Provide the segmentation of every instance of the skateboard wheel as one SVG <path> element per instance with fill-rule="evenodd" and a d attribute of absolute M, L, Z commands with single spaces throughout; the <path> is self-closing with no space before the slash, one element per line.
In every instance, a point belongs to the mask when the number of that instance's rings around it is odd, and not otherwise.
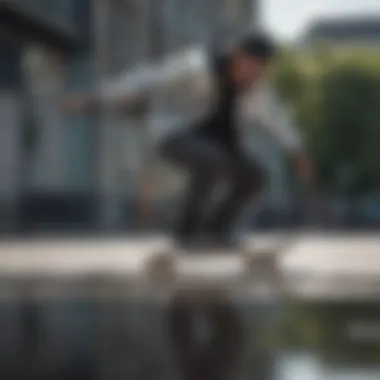
<path fill-rule="evenodd" d="M 245 261 L 245 265 L 247 269 L 249 276 L 257 277 L 258 275 L 262 276 L 266 276 L 275 274 L 278 270 L 278 266 L 276 253 L 271 251 L 260 251 L 262 252 L 249 253 L 247 252 L 244 257 Z"/>
<path fill-rule="evenodd" d="M 174 261 L 174 257 L 172 254 L 165 252 L 156 255 L 151 260 L 148 265 L 148 275 L 150 280 L 156 283 L 166 283 L 170 282 L 174 279 L 175 275 Z"/>

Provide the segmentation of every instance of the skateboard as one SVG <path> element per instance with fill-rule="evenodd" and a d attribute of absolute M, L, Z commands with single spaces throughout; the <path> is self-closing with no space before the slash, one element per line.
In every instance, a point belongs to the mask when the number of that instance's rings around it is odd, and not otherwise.
<path fill-rule="evenodd" d="M 153 286 L 165 285 L 171 287 L 180 285 L 190 288 L 226 288 L 240 286 L 252 286 L 258 282 L 266 282 L 277 288 L 283 286 L 284 280 L 281 269 L 280 262 L 281 255 L 283 251 L 281 246 L 259 249 L 242 247 L 238 249 L 210 249 L 206 248 L 188 251 L 173 245 L 152 253 L 145 263 L 145 271 L 146 277 Z"/>

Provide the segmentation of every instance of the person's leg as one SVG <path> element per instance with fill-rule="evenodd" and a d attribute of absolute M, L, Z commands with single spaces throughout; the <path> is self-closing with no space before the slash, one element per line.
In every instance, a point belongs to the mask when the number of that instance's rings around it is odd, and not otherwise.
<path fill-rule="evenodd" d="M 179 294 L 170 301 L 165 320 L 166 331 L 169 342 L 169 348 L 176 368 L 182 380 L 197 380 L 199 369 L 200 346 L 194 336 L 194 332 L 193 323 L 194 315 L 197 311 L 190 301 L 187 298 L 183 299 Z"/>
<path fill-rule="evenodd" d="M 234 157 L 229 174 L 229 190 L 225 198 L 220 201 L 213 212 L 208 223 L 208 227 L 216 240 L 228 242 L 230 236 L 231 229 L 233 223 L 243 209 L 258 193 L 263 188 L 264 182 L 264 174 L 262 169 L 256 164 L 243 157 Z"/>
<path fill-rule="evenodd" d="M 205 208 L 206 208 L 214 187 L 215 181 L 211 174 L 208 175 L 202 171 L 198 172 L 194 170 L 190 175 L 189 181 L 183 201 L 183 205 L 177 220 L 176 233 L 177 237 L 185 241 L 192 238 L 200 229 Z"/>
<path fill-rule="evenodd" d="M 171 138 L 164 143 L 161 150 L 162 156 L 169 161 L 180 167 L 185 169 L 190 175 L 189 183 L 184 200 L 183 208 L 178 219 L 176 231 L 178 238 L 186 240 L 191 239 L 194 235 L 201 227 L 205 209 L 208 205 L 212 192 L 217 181 L 226 173 L 229 163 L 228 157 L 223 150 L 215 143 L 190 134 L 181 134 Z"/>
<path fill-rule="evenodd" d="M 167 315 L 165 319 L 171 352 L 176 366 L 183 380 L 218 380 L 231 379 L 247 343 L 247 331 L 232 301 L 222 294 L 216 294 L 202 299 L 194 296 L 182 296 L 178 293 L 170 302 Z M 199 316 L 204 318 L 209 335 L 200 339 L 197 333 L 197 320 Z"/>
<path fill-rule="evenodd" d="M 225 297 L 213 300 L 209 300 L 205 306 L 205 312 L 211 331 L 211 335 L 209 340 L 203 349 L 204 354 L 202 356 L 200 366 L 203 376 L 201 379 L 214 380 L 225 380 L 232 379 L 234 376 L 247 344 L 247 335 L 246 327 L 243 320 L 240 316 L 238 311 L 232 300 Z"/>

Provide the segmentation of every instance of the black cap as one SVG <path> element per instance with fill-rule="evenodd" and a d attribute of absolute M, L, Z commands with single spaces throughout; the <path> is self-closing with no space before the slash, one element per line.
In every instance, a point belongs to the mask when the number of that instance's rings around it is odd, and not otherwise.
<path fill-rule="evenodd" d="M 266 60 L 270 60 L 274 58 L 277 54 L 277 50 L 276 45 L 272 38 L 264 33 L 260 32 L 253 32 L 244 36 L 240 39 L 238 43 L 238 47 L 244 51 L 244 52 L 256 57 Z"/>

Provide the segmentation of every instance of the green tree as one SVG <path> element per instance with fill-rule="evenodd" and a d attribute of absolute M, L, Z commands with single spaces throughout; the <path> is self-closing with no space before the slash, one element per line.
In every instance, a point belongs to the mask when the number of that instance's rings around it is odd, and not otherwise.
<path fill-rule="evenodd" d="M 330 49 L 318 47 L 314 51 L 303 53 L 286 51 L 274 69 L 273 77 L 279 93 L 285 102 L 294 109 L 297 122 L 306 138 L 307 143 L 317 165 L 320 185 L 334 191 L 341 186 L 342 179 L 339 173 L 349 170 L 351 177 L 348 190 L 353 195 L 365 192 L 380 185 L 380 67 L 376 64 L 380 57 L 378 52 L 364 51 L 341 51 L 335 54 Z"/>

